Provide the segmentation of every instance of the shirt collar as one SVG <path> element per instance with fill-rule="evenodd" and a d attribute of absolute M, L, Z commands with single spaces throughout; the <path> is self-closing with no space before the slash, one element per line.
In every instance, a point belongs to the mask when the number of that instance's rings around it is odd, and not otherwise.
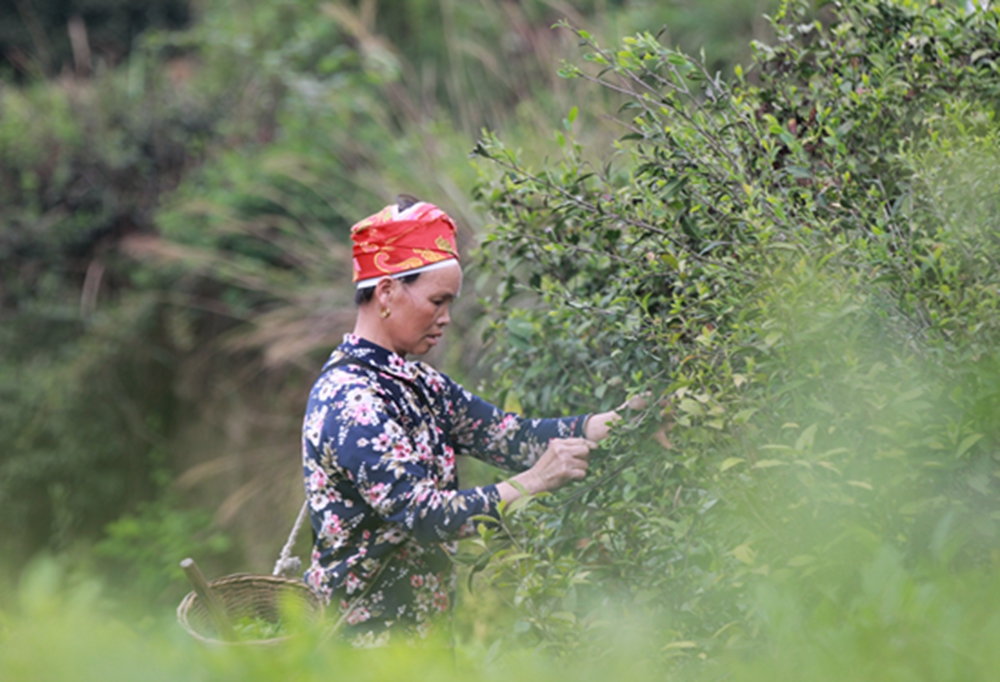
<path fill-rule="evenodd" d="M 342 343 L 333 353 L 328 361 L 327 365 L 345 355 L 352 356 L 381 371 L 408 381 L 415 381 L 419 373 L 414 363 L 406 361 L 398 354 L 368 340 L 353 334 L 346 334 Z"/>

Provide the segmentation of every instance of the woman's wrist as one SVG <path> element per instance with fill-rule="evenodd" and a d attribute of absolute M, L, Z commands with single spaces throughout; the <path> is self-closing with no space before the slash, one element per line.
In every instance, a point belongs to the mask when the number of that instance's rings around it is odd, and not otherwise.
<path fill-rule="evenodd" d="M 544 484 L 534 471 L 529 469 L 507 480 L 497 484 L 497 490 L 500 495 L 501 500 L 510 502 L 521 497 L 525 494 L 532 495 L 545 491 Z"/>

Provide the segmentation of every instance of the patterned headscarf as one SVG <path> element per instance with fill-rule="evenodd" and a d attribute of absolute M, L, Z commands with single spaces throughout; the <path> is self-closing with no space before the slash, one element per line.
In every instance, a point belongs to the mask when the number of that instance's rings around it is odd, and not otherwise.
<path fill-rule="evenodd" d="M 430 203 L 419 202 L 402 211 L 394 203 L 351 227 L 354 263 L 354 282 L 358 289 L 372 286 L 385 276 L 397 276 L 422 272 L 451 264 L 451 260 L 458 261 L 455 224 L 445 212 Z"/>

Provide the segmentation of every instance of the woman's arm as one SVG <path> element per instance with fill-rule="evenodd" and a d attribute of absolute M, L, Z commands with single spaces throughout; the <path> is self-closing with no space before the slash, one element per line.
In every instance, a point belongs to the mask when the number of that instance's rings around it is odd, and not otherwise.
<path fill-rule="evenodd" d="M 450 429 L 449 434 L 459 454 L 467 454 L 509 471 L 520 472 L 526 471 L 539 461 L 552 439 L 583 438 L 585 415 L 562 418 L 536 419 L 526 419 L 514 413 L 507 413 L 471 393 L 451 380 L 444 377 L 448 384 Z"/>
<path fill-rule="evenodd" d="M 636 396 L 612 411 L 593 414 L 587 417 L 583 427 L 585 438 L 553 439 L 537 462 L 529 469 L 496 486 L 501 500 L 512 501 L 522 496 L 520 488 L 529 495 L 554 490 L 573 480 L 582 480 L 586 475 L 591 449 L 608 436 L 612 426 L 623 418 L 618 412 L 627 409 L 646 409 L 648 400 L 643 396 Z"/>

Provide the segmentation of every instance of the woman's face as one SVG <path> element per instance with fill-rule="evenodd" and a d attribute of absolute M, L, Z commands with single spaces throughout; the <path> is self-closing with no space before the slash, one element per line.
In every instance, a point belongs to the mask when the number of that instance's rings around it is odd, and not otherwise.
<path fill-rule="evenodd" d="M 402 356 L 424 354 L 437 344 L 446 325 L 450 323 L 449 306 L 459 294 L 462 283 L 462 271 L 457 261 L 453 267 L 444 267 L 422 273 L 416 281 L 408 285 L 396 280 L 387 298 L 387 306 L 392 313 L 384 320 L 385 328 L 390 338 L 393 351 Z"/>

